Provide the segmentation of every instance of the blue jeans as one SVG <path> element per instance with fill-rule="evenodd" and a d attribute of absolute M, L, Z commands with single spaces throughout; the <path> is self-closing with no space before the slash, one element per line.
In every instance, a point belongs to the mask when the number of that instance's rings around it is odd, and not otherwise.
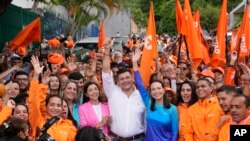
<path fill-rule="evenodd" d="M 119 139 L 119 137 L 115 137 L 111 135 L 111 137 L 110 135 L 111 141 L 126 141 L 124 140 Z M 128 141 L 145 141 L 145 135 L 141 135 L 141 137 L 137 139 L 131 140 Z"/>

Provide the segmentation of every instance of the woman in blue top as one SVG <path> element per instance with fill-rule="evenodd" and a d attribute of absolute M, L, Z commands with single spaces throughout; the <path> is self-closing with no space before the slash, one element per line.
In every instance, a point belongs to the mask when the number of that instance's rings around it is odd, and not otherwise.
<path fill-rule="evenodd" d="M 137 87 L 140 92 L 142 98 L 146 107 L 147 111 L 146 115 L 147 115 L 146 119 L 147 119 L 146 141 L 177 141 L 178 133 L 178 111 L 175 105 L 170 104 L 165 93 L 164 86 L 162 82 L 158 80 L 155 80 L 150 83 L 149 87 L 150 95 L 143 84 L 140 74 L 138 70 L 138 66 L 137 62 L 140 58 L 140 50 L 136 49 L 135 53 L 133 56 L 133 62 L 134 74 Z"/>

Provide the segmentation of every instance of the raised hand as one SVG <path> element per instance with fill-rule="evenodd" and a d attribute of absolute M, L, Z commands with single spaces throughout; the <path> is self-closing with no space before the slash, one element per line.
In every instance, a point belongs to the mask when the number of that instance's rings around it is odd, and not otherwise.
<path fill-rule="evenodd" d="M 230 54 L 230 65 L 235 65 L 236 59 L 237 61 L 237 55 L 238 57 L 237 51 L 232 51 Z"/>
<path fill-rule="evenodd" d="M 77 66 L 73 59 L 69 58 L 67 58 L 67 65 L 70 72 L 71 70 L 71 72 L 76 70 L 77 68 Z"/>
<path fill-rule="evenodd" d="M 40 63 L 38 57 L 33 55 L 31 58 L 31 63 L 33 66 L 35 74 L 38 75 L 42 73 L 43 71 L 44 66 L 40 66 Z"/>
<path fill-rule="evenodd" d="M 14 100 L 11 99 L 7 101 L 7 106 L 13 108 L 15 108 L 16 102 L 15 104 Z"/>
<path fill-rule="evenodd" d="M 11 96 L 12 86 L 12 81 L 9 82 L 9 83 L 5 85 L 5 98 L 9 99 L 10 94 Z"/>
<path fill-rule="evenodd" d="M 20 71 L 21 69 L 21 68 L 20 64 L 17 64 L 12 67 L 15 71 Z"/>
<path fill-rule="evenodd" d="M 45 71 L 42 75 L 42 83 L 44 84 L 48 84 L 50 80 L 50 77 L 49 77 L 51 73 L 48 69 L 47 71 Z"/>
<path fill-rule="evenodd" d="M 245 80 L 250 81 L 250 69 L 247 65 L 243 63 L 239 63 L 239 65 L 241 68 L 243 72 L 243 75 L 240 77 Z"/>
<path fill-rule="evenodd" d="M 139 60 L 141 56 L 141 50 L 138 48 L 136 48 L 135 51 L 132 56 L 132 62 L 136 62 L 136 64 Z"/>
<path fill-rule="evenodd" d="M 112 48 L 115 38 L 112 39 L 108 38 L 107 38 L 104 43 L 104 46 L 105 50 L 110 50 Z"/>

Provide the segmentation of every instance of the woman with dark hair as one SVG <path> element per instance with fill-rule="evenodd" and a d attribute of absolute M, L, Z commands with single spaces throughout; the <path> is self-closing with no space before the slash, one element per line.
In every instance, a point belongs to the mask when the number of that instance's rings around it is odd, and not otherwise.
<path fill-rule="evenodd" d="M 85 126 L 79 130 L 75 138 L 75 141 L 111 141 L 108 136 L 105 136 L 105 135 L 102 131 L 97 129 L 97 128 L 90 126 Z"/>
<path fill-rule="evenodd" d="M 0 101 L 0 112 L 4 106 L 5 107 L 9 99 L 14 98 L 18 95 L 20 94 L 20 86 L 18 82 L 16 81 L 8 81 L 5 83 L 5 87 L 4 90 L 5 88 L 3 99 L 3 101 Z"/>
<path fill-rule="evenodd" d="M 187 80 L 183 82 L 180 85 L 178 92 L 179 92 L 177 96 L 177 106 L 179 113 L 179 136 L 178 141 L 182 141 L 184 140 L 183 137 L 184 136 L 182 131 L 182 127 L 186 126 L 185 125 L 185 119 L 187 118 L 187 114 L 188 108 L 196 102 L 197 102 L 198 98 L 196 94 L 196 88 L 194 83 L 190 81 Z"/>
<path fill-rule="evenodd" d="M 43 69 L 40 65 L 38 58 L 34 56 L 32 56 L 31 62 L 33 66 L 34 70 L 33 81 L 32 79 L 30 83 L 29 96 L 29 114 L 30 114 L 29 118 L 30 124 L 32 128 L 32 137 L 35 138 L 40 133 L 36 131 L 38 128 L 41 129 L 43 128 L 44 124 L 48 122 L 48 120 L 55 116 L 59 118 L 59 120 L 54 123 L 47 131 L 48 134 L 54 139 L 60 141 L 73 141 L 77 132 L 77 127 L 75 127 L 71 120 L 67 119 L 61 118 L 63 106 L 63 102 L 62 98 L 58 95 L 47 95 L 48 84 L 50 80 L 49 74 L 47 73 L 43 74 L 42 82 L 43 83 L 39 84 L 38 79 L 39 75 L 42 73 Z M 44 107 L 45 111 L 42 110 Z M 45 104 L 42 103 L 45 101 Z"/>
<path fill-rule="evenodd" d="M 72 114 L 71 113 L 70 111 L 69 113 L 70 110 L 67 102 L 64 98 L 63 100 L 63 104 L 61 117 L 65 119 L 67 119 L 71 120 L 76 127 L 78 127 L 78 125 L 76 121 L 74 119 Z"/>
<path fill-rule="evenodd" d="M 109 108 L 107 104 L 108 103 L 103 103 L 100 99 L 100 91 L 97 84 L 94 82 L 87 82 L 84 86 L 84 92 L 88 100 L 86 103 L 82 104 L 79 108 L 80 125 L 81 127 L 88 126 L 92 126 L 97 128 L 98 129 L 102 129 L 105 134 L 108 134 L 108 124 L 110 120 L 110 115 Z"/>
<path fill-rule="evenodd" d="M 135 53 L 133 56 L 133 65 L 136 85 L 140 93 L 147 110 L 146 116 L 147 114 L 146 140 L 149 141 L 177 141 L 178 133 L 178 112 L 176 106 L 172 105 L 168 100 L 167 96 L 165 93 L 164 85 L 161 81 L 157 80 L 153 80 L 149 85 L 149 92 L 146 90 L 142 81 L 140 74 L 138 70 L 138 66 L 137 61 L 139 60 L 140 56 L 140 50 L 136 49 Z"/>
<path fill-rule="evenodd" d="M 162 81 L 164 85 L 164 87 L 172 88 L 171 87 L 171 79 L 165 76 L 164 76 Z"/>

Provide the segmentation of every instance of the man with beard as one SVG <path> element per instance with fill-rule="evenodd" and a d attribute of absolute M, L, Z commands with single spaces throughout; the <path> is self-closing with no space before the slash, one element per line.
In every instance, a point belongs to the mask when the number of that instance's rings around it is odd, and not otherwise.
<path fill-rule="evenodd" d="M 26 72 L 22 71 L 17 71 L 19 72 L 16 72 L 14 76 L 14 80 L 18 82 L 20 87 L 20 93 L 27 93 L 27 91 L 29 87 L 29 81 L 28 74 Z"/>
<path fill-rule="evenodd" d="M 0 128 L 1 131 L 0 132 L 4 134 L 0 140 L 1 141 L 28 141 L 28 135 L 29 128 L 28 123 L 21 119 L 19 118 L 13 117 L 3 123 Z"/>

